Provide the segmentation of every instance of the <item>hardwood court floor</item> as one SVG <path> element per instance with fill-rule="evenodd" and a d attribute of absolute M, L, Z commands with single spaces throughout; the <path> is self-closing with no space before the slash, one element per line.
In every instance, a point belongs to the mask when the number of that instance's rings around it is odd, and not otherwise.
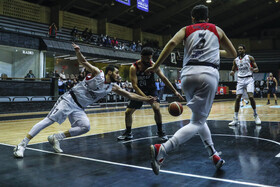
<path fill-rule="evenodd" d="M 104 108 L 90 109 L 88 114 L 91 124 L 91 130 L 85 135 L 98 134 L 125 129 L 124 114 L 125 107 Z M 31 118 L 16 120 L 8 120 L 0 121 L 0 130 L 1 134 L 0 139 L 0 143 L 3 143 L 11 145 L 15 145 L 19 143 L 33 126 L 35 124 L 45 117 L 40 117 L 38 118 Z M 230 101 L 219 101 L 214 103 L 208 120 L 232 120 L 234 108 L 234 100 Z M 263 121 L 280 122 L 280 106 L 276 106 L 272 104 L 266 106 L 266 99 L 256 99 L 257 107 L 257 111 L 261 120 Z M 133 120 L 133 128 L 147 126 L 155 124 L 153 110 L 149 108 L 148 109 L 138 110 L 134 113 Z M 53 133 L 62 132 L 70 128 L 70 124 L 67 119 L 63 124 L 59 125 L 56 123 L 43 130 L 34 138 L 30 142 L 30 144 L 38 143 L 47 141 L 47 137 Z M 170 116 L 166 107 L 161 108 L 163 123 L 175 121 L 180 121 L 186 119 L 190 119 L 190 109 L 184 104 L 184 111 L 182 115 L 178 117 Z M 239 114 L 239 119 L 242 121 L 254 121 L 252 108 L 251 108 L 250 104 L 240 109 Z M 37 113 L 13 114 L 1 114 L 0 117 L 10 116 L 10 118 L 27 115 L 39 115 L 46 116 L 48 112 L 41 112 Z"/>
<path fill-rule="evenodd" d="M 266 106 L 266 100 L 257 99 L 257 103 L 259 115 L 262 121 L 262 125 L 254 125 L 253 112 L 250 106 L 243 107 L 240 111 L 240 124 L 233 127 L 227 126 L 233 116 L 234 101 L 214 102 L 208 123 L 217 150 L 223 152 L 222 157 L 227 161 L 221 170 L 215 170 L 198 135 L 194 137 L 174 151 L 170 152 L 163 165 L 159 176 L 154 175 L 150 167 L 149 148 L 150 144 L 161 143 L 156 134 L 157 129 L 153 117 L 153 113 L 151 109 L 138 110 L 135 114 L 133 127 L 134 139 L 130 141 L 117 141 L 116 138 L 121 134 L 124 127 L 124 107 L 102 109 L 91 109 L 88 115 L 91 122 L 91 131 L 85 135 L 80 137 L 66 139 L 60 143 L 64 153 L 60 154 L 54 153 L 51 146 L 46 140 L 47 136 L 56 132 L 67 130 L 70 126 L 69 121 L 65 121 L 62 125 L 54 124 L 41 132 L 30 143 L 27 148 L 23 159 L 15 159 L 12 154 L 14 145 L 18 144 L 34 124 L 44 117 L 0 121 L 0 186 L 49 186 L 53 185 L 60 186 L 136 186 L 163 186 L 212 186 L 216 187 L 233 186 L 280 186 L 280 180 L 279 176 L 280 170 L 280 121 L 279 117 L 280 107 L 273 105 Z M 189 109 L 185 106 L 183 115 L 179 117 L 173 117 L 169 115 L 166 107 L 161 108 L 166 133 L 170 137 L 181 127 L 189 123 L 190 113 Z M 35 113 L 32 115 L 43 115 L 48 113 Z M 22 114 L 28 117 L 33 114 Z M 9 115 L 15 118 L 20 115 Z"/>

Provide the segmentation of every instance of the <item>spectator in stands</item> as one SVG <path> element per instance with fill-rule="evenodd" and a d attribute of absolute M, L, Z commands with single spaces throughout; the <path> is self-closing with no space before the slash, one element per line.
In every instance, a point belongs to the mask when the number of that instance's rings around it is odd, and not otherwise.
<path fill-rule="evenodd" d="M 25 77 L 26 78 L 36 78 L 32 71 L 33 70 L 29 70 L 29 71 Z"/>
<path fill-rule="evenodd" d="M 260 92 L 261 98 L 263 98 L 264 92 L 264 90 L 266 83 L 264 80 L 261 80 L 260 83 Z"/>
<path fill-rule="evenodd" d="M 83 41 L 87 41 L 88 35 L 88 28 L 84 28 L 86 29 L 82 32 L 82 37 Z"/>
<path fill-rule="evenodd" d="M 53 74 L 54 78 L 59 78 L 60 76 L 57 70 L 55 70 L 54 75 Z"/>
<path fill-rule="evenodd" d="M 177 91 L 181 94 L 182 94 L 181 80 L 176 80 L 175 84 L 176 86 Z"/>
<path fill-rule="evenodd" d="M 66 86 L 65 85 L 61 77 L 59 77 L 58 81 L 59 95 L 61 95 L 65 93 Z"/>
<path fill-rule="evenodd" d="M 137 45 L 136 51 L 139 52 L 141 52 L 142 48 L 142 42 L 141 44 L 140 40 L 138 40 Z"/>
<path fill-rule="evenodd" d="M 160 83 L 158 78 L 155 83 L 156 88 L 157 92 L 158 97 L 160 94 Z"/>
<path fill-rule="evenodd" d="M 62 71 L 61 69 L 61 73 L 59 75 L 62 80 L 66 80 L 66 76 L 63 69 Z"/>
<path fill-rule="evenodd" d="M 72 40 L 75 41 L 77 40 L 78 30 L 76 26 L 75 25 L 71 32 Z"/>
<path fill-rule="evenodd" d="M 111 45 L 114 49 L 118 49 L 118 42 L 115 36 L 114 39 L 111 40 Z"/>
<path fill-rule="evenodd" d="M 56 38 L 57 34 L 57 28 L 55 24 L 56 23 L 52 23 L 50 27 L 49 28 L 49 37 L 54 38 Z"/>
<path fill-rule="evenodd" d="M 106 47 L 110 47 L 111 45 L 111 41 L 110 37 L 106 35 L 105 45 Z"/>
<path fill-rule="evenodd" d="M 78 76 L 78 81 L 82 81 L 84 79 L 84 75 L 82 71 L 81 70 Z"/>
<path fill-rule="evenodd" d="M 163 100 L 163 97 L 165 85 L 164 82 L 160 81 L 160 96 L 159 94 L 160 100 Z"/>
<path fill-rule="evenodd" d="M 137 43 L 133 42 L 130 47 L 130 50 L 134 52 L 136 51 L 136 44 Z"/>

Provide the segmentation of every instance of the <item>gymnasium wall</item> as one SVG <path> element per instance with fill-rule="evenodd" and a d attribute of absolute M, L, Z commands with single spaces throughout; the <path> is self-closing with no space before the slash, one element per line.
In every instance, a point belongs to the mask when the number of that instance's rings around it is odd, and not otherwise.
<path fill-rule="evenodd" d="M 0 14 L 5 16 L 32 21 L 41 23 L 50 24 L 50 8 L 27 2 L 18 0 L 1 0 L 0 3 Z"/>
<path fill-rule="evenodd" d="M 72 29 L 75 25 L 79 31 L 83 31 L 85 28 L 92 29 L 92 33 L 97 33 L 98 23 L 96 19 L 90 18 L 83 16 L 64 11 L 59 11 L 59 27 L 62 27 Z"/>
<path fill-rule="evenodd" d="M 116 37 L 120 39 L 131 41 L 133 41 L 133 29 L 126 27 L 110 23 L 106 23 L 106 32 L 107 30 L 106 34 L 111 37 Z M 105 34 L 104 32 L 103 34 Z M 135 42 L 137 42 L 136 40 Z"/>

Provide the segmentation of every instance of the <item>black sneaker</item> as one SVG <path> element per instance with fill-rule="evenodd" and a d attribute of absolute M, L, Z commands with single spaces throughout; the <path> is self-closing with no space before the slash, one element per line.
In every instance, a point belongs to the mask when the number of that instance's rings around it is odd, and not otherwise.
<path fill-rule="evenodd" d="M 157 134 L 159 138 L 163 141 L 167 141 L 168 139 L 167 135 L 162 131 L 158 131 Z"/>
<path fill-rule="evenodd" d="M 133 139 L 133 134 L 130 132 L 125 131 L 125 133 L 117 138 L 119 140 L 129 140 Z"/>

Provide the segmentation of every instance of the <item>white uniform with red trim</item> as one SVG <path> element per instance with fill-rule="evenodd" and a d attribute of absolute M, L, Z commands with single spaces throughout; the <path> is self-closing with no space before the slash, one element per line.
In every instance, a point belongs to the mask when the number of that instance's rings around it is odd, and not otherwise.
<path fill-rule="evenodd" d="M 215 25 L 210 23 L 198 23 L 186 27 L 186 33 L 184 53 L 183 66 L 181 74 L 182 85 L 182 89 L 186 95 L 187 104 L 190 109 L 194 112 L 207 117 L 211 109 L 212 105 L 217 89 L 219 77 L 218 68 L 220 63 L 219 42 L 219 36 Z"/>
<path fill-rule="evenodd" d="M 250 61 L 249 55 L 245 55 L 243 58 L 239 57 L 236 58 L 235 61 L 238 70 L 237 75 L 238 76 L 237 81 L 237 88 L 236 93 L 237 95 L 242 94 L 246 91 L 250 93 L 254 93 L 254 85 L 253 72 L 250 68 L 252 67 L 251 59 Z"/>
<path fill-rule="evenodd" d="M 64 122 L 68 116 L 72 126 L 76 123 L 76 124 L 90 123 L 85 113 L 83 108 L 98 101 L 100 99 L 107 95 L 112 89 L 112 84 L 105 84 L 105 80 L 103 70 L 99 74 L 93 77 L 89 74 L 85 79 L 72 88 L 72 90 L 80 106 L 75 102 L 73 98 L 69 92 L 67 92 L 60 97 L 48 115 L 48 118 L 59 123 L 60 124 Z"/>

